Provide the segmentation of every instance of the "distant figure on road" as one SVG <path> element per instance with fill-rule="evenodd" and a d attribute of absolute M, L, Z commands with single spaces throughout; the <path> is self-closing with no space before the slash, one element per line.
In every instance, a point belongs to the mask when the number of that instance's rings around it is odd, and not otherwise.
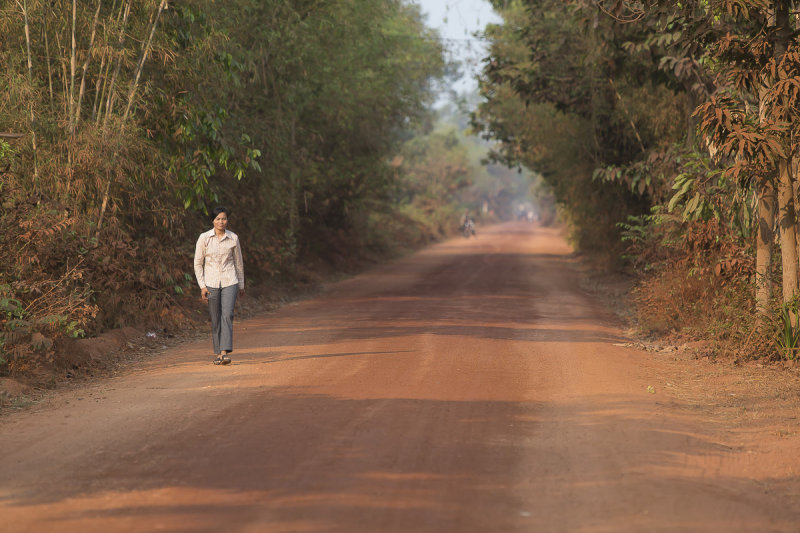
<path fill-rule="evenodd" d="M 213 349 L 216 357 L 213 361 L 214 365 L 231 364 L 231 359 L 227 355 L 233 351 L 233 327 L 234 305 L 238 296 L 244 296 L 244 274 L 242 254 L 238 236 L 227 230 L 228 218 L 228 210 L 224 207 L 216 207 L 211 214 L 213 229 L 201 234 L 197 240 L 194 261 L 194 268 L 202 299 L 208 302 L 211 322 Z"/>
<path fill-rule="evenodd" d="M 476 235 L 475 226 L 474 220 L 468 210 L 466 210 L 463 215 L 461 219 L 460 226 L 463 233 L 466 238 Z"/>

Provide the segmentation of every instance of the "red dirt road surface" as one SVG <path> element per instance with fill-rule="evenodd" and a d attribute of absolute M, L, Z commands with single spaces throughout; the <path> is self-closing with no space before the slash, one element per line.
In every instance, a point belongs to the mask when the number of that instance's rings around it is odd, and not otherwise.
<path fill-rule="evenodd" d="M 231 366 L 212 366 L 209 341 L 180 346 L 116 377 L 104 378 L 77 390 L 61 391 L 35 407 L 0 418 L 0 531 L 5 532 L 438 532 L 759 532 L 800 530 L 800 513 L 791 494 L 772 488 L 771 480 L 797 477 L 769 453 L 719 441 L 703 417 L 651 387 L 663 364 L 648 353 L 629 347 L 616 319 L 580 287 L 569 249 L 557 232 L 521 223 L 480 230 L 478 239 L 456 239 L 329 287 L 321 296 L 236 325 L 236 348 Z"/>

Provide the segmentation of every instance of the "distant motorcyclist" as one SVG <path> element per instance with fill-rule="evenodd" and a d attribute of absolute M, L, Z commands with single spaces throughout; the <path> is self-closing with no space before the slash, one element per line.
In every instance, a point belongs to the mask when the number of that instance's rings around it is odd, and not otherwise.
<path fill-rule="evenodd" d="M 475 223 L 473 218 L 469 212 L 469 210 L 466 210 L 463 215 L 461 221 L 461 226 L 460 226 L 465 238 L 469 238 L 471 236 L 476 236 Z"/>

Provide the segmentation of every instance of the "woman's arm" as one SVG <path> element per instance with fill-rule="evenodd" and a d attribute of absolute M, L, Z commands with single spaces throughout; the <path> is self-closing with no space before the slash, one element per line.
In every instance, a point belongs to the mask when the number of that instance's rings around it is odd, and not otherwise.
<path fill-rule="evenodd" d="M 243 260 L 240 242 L 237 235 L 235 250 L 234 248 L 234 265 L 238 283 L 240 293 L 243 293 L 245 288 Z"/>
<path fill-rule="evenodd" d="M 201 291 L 201 295 L 203 299 L 207 299 L 208 295 L 208 290 L 207 290 L 204 278 L 204 268 L 206 248 L 205 244 L 205 240 L 202 235 L 201 235 L 196 244 L 196 247 L 194 259 L 194 270 L 197 281 Z"/>

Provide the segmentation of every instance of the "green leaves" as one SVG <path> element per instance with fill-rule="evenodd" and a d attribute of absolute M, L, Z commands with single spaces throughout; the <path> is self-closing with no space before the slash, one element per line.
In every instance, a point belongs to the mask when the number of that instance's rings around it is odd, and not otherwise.
<path fill-rule="evenodd" d="M 796 298 L 782 304 L 780 310 L 779 315 L 775 329 L 774 342 L 781 357 L 787 360 L 796 360 L 800 351 L 800 312 L 798 312 L 798 303 Z"/>
<path fill-rule="evenodd" d="M 23 318 L 23 312 L 22 303 L 17 299 L 11 296 L 11 287 L 8 285 L 0 285 L 0 314 L 3 318 L 4 321 L 8 321 Z"/>
<path fill-rule="evenodd" d="M 228 111 L 220 105 L 214 104 L 208 109 L 193 109 L 188 106 L 174 134 L 176 146 L 182 151 L 171 157 L 169 170 L 176 175 L 179 187 L 178 192 L 185 209 L 196 209 L 207 212 L 210 203 L 218 203 L 219 198 L 210 178 L 220 169 L 230 172 L 239 181 L 244 178 L 248 170 L 260 172 L 261 168 L 257 161 L 261 154 L 260 150 L 253 147 L 251 138 L 246 133 L 241 133 L 238 146 L 232 146 L 226 142 L 224 126 L 228 117 Z"/>
<path fill-rule="evenodd" d="M 4 322 L 29 336 L 39 331 L 45 338 L 114 326 L 158 313 L 187 287 L 142 266 L 145 256 L 173 271 L 183 271 L 191 256 L 182 248 L 205 222 L 199 214 L 222 202 L 234 211 L 233 227 L 247 237 L 247 266 L 271 276 L 302 254 L 326 255 L 333 247 L 340 253 L 361 244 L 369 213 L 386 210 L 397 174 L 388 163 L 403 142 L 431 125 L 432 83 L 444 72 L 443 48 L 435 33 L 426 28 L 418 5 L 400 0 L 351 0 L 340 2 L 309 0 L 262 1 L 250 0 L 170 2 L 154 26 L 161 0 L 126 1 L 78 3 L 75 45 L 70 37 L 69 11 L 40 1 L 31 4 L 32 67 L 29 78 L 23 24 L 18 10 L 0 10 L 0 59 L 4 91 L 0 92 L 5 130 L 25 132 L 26 138 L 10 143 L 0 139 L 0 217 L 9 229 L 0 238 L 4 261 L 0 275 L 25 288 L 0 299 L 0 314 L 18 322 Z M 67 62 L 75 46 L 76 68 L 73 76 Z M 94 40 L 90 40 L 96 5 L 100 5 Z M 12 342 L 31 350 L 29 338 Z M 46 342 L 36 337 L 36 348 L 46 349 Z M 82 261 L 91 268 L 71 269 Z M 35 128 L 37 147 L 28 131 Z"/>
<path fill-rule="evenodd" d="M 676 176 L 672 189 L 676 191 L 672 198 L 670 200 L 667 206 L 668 211 L 671 212 L 674 210 L 678 203 L 684 200 L 684 198 L 694 185 L 695 179 L 691 174 L 683 173 Z"/>

